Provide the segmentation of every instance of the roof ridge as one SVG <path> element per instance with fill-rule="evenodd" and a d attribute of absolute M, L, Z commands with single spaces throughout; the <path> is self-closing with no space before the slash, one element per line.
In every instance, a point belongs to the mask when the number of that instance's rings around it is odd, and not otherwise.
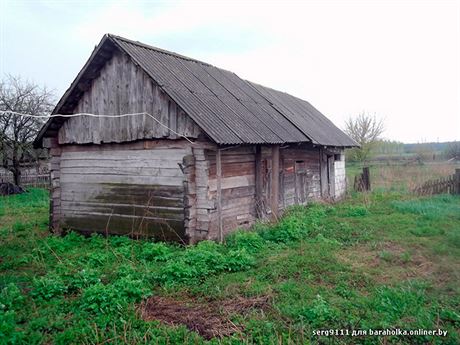
<path fill-rule="evenodd" d="M 203 61 L 202 61 L 174 52 L 163 49 L 150 45 L 144 43 L 139 41 L 136 41 L 129 39 L 116 35 L 108 33 L 107 32 L 106 36 L 116 40 L 121 40 L 134 45 L 148 49 L 153 50 L 157 52 L 172 56 L 178 58 L 202 64 L 206 66 L 207 66 L 216 67 L 212 65 Z"/>

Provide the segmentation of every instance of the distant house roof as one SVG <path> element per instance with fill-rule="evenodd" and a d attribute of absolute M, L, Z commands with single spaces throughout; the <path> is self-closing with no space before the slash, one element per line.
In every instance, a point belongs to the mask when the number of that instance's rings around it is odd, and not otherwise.
<path fill-rule="evenodd" d="M 275 144 L 301 142 L 311 142 L 318 145 L 351 147 L 358 145 L 308 102 L 285 93 L 268 88 L 242 79 L 233 73 L 187 57 L 107 33 L 96 48 L 87 63 L 61 99 L 52 114 L 65 114 L 71 112 L 76 101 L 97 74 L 100 67 L 111 55 L 110 51 L 117 48 L 121 49 L 141 68 L 201 127 L 206 134 L 219 144 Z M 56 130 L 64 120 L 60 118 L 53 118 L 48 121 L 37 137 L 36 144 L 40 143 L 43 136 L 50 130 Z"/>

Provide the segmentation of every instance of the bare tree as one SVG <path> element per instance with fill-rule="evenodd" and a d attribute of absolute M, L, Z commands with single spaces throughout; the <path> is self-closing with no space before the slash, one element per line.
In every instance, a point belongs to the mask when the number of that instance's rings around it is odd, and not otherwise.
<path fill-rule="evenodd" d="M 460 141 L 455 141 L 457 142 L 449 142 L 447 146 L 444 153 L 447 159 L 460 160 Z"/>
<path fill-rule="evenodd" d="M 8 113 L 8 111 L 26 114 L 39 115 L 49 115 L 53 109 L 54 97 L 53 93 L 47 90 L 46 87 L 41 87 L 31 82 L 23 81 L 20 77 L 8 76 L 5 79 L 0 81 L 0 110 L 7 113 L 0 113 L 0 161 L 2 166 L 13 173 L 15 184 L 20 185 L 21 169 L 21 163 L 26 158 L 36 157 L 36 153 L 33 148 L 32 143 L 44 121 L 36 118 L 22 116 L 12 113 Z"/>
<path fill-rule="evenodd" d="M 373 145 L 377 142 L 384 131 L 384 124 L 382 119 L 379 119 L 375 116 L 363 112 L 356 117 L 348 119 L 345 124 L 345 132 L 361 146 L 361 147 L 352 149 L 350 153 L 352 159 L 363 162 L 369 158 Z"/>

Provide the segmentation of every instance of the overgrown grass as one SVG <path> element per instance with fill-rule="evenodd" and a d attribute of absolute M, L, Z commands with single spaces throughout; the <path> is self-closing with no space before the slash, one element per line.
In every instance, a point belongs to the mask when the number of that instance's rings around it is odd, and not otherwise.
<path fill-rule="evenodd" d="M 261 344 L 334 342 L 347 344 L 402 343 L 459 343 L 460 311 L 460 198 L 451 196 L 415 199 L 400 193 L 375 193 L 366 196 L 358 194 L 340 204 L 291 208 L 277 224 L 257 224 L 252 232 L 239 231 L 230 235 L 224 245 L 208 242 L 185 248 L 170 244 L 136 241 L 123 237 L 81 236 L 73 232 L 64 237 L 50 236 L 47 230 L 48 208 L 47 193 L 41 190 L 33 190 L 26 194 L 0 199 L 0 343 L 16 344 L 147 343 L 192 344 L 209 342 L 184 327 L 173 327 L 142 320 L 136 310 L 138 303 L 150 295 L 188 296 L 202 303 L 236 297 L 269 296 L 270 310 L 256 310 L 246 315 L 234 315 L 232 321 L 243 329 L 242 333 L 223 339 L 212 339 L 209 343 L 256 343 Z M 332 339 L 313 335 L 313 329 L 380 329 L 389 327 L 405 329 L 438 328 L 448 331 L 447 337 L 339 337 Z"/>
<path fill-rule="evenodd" d="M 412 190 L 427 181 L 449 176 L 455 173 L 455 169 L 460 167 L 459 163 L 437 162 L 428 162 L 421 165 L 416 163 L 404 166 L 404 162 L 384 161 L 382 162 L 371 162 L 365 165 L 370 167 L 371 182 L 373 189 L 378 190 L 404 192 Z M 362 163 L 347 163 L 347 177 L 349 190 L 352 190 L 355 176 L 362 172 Z"/>

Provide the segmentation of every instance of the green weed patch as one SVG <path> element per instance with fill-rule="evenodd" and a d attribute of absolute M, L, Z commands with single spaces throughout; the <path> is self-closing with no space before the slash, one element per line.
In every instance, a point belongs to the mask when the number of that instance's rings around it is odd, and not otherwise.
<path fill-rule="evenodd" d="M 387 337 L 385 342 L 398 344 L 429 343 L 459 344 L 460 314 L 460 279 L 457 273 L 460 268 L 460 198 L 451 196 L 414 199 L 404 194 L 377 192 L 366 196 L 366 204 L 358 193 L 344 202 L 334 205 L 315 204 L 289 209 L 277 224 L 257 223 L 251 231 L 237 231 L 228 236 L 224 244 L 205 241 L 186 248 L 176 245 L 117 236 L 105 238 L 99 235 L 85 237 L 71 231 L 64 237 L 51 236 L 47 230 L 48 200 L 46 191 L 37 189 L 25 194 L 0 199 L 0 344 L 158 343 L 163 344 L 193 344 L 208 343 L 237 344 L 243 342 L 259 344 L 303 343 L 373 344 L 383 339 L 368 337 L 355 338 L 345 337 L 330 338 L 312 335 L 316 329 L 440 328 L 449 332 L 446 338 L 423 336 L 409 338 Z M 270 308 L 262 310 L 249 306 L 244 314 L 231 314 L 229 324 L 235 324 L 236 331 L 221 339 L 207 340 L 183 326 L 175 327 L 155 321 L 146 321 L 139 315 L 138 305 L 152 296 L 170 298 L 186 296 L 205 308 L 208 300 L 214 308 L 221 302 L 236 298 L 269 301 Z"/>

